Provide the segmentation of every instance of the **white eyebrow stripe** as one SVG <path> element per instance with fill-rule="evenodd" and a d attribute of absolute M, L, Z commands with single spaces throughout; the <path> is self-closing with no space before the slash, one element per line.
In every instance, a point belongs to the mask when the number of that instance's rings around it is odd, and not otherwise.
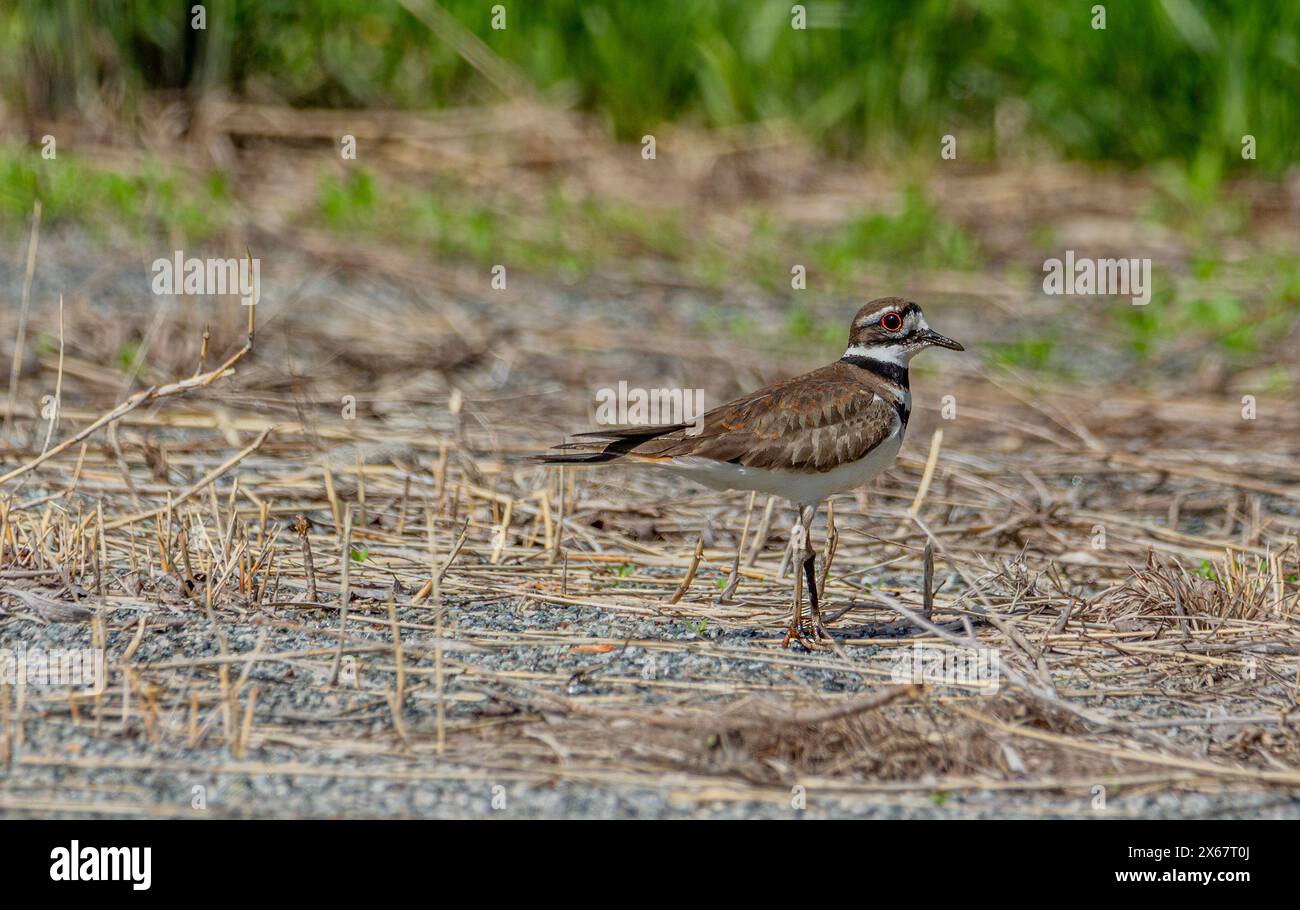
<path fill-rule="evenodd" d="M 892 305 L 880 309 L 871 314 L 860 319 L 857 324 L 860 327 L 865 326 L 872 323 L 888 312 L 892 311 L 896 308 Z"/>

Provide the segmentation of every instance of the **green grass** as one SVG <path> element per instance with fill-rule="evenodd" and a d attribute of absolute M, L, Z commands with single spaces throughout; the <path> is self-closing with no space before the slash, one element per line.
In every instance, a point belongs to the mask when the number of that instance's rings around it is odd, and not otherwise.
<path fill-rule="evenodd" d="M 687 120 L 718 128 L 775 118 L 787 121 L 824 148 L 848 156 L 918 154 L 937 161 L 940 136 L 956 134 L 961 160 L 990 158 L 997 143 L 1045 145 L 1060 156 L 1140 166 L 1171 160 L 1193 168 L 1202 183 L 1216 183 L 1227 170 L 1280 174 L 1300 158 L 1300 3 L 1211 0 L 1135 0 L 1106 4 L 1106 30 L 1092 29 L 1092 3 L 1022 3 L 1003 0 L 935 0 L 808 3 L 809 29 L 792 29 L 790 0 L 534 0 L 507 3 L 507 29 L 492 30 L 492 4 L 483 0 L 441 0 L 441 6 L 540 89 L 574 98 L 621 138 L 634 140 L 668 122 Z M 502 97 L 454 49 L 398 3 L 367 0 L 239 0 L 207 5 L 207 30 L 189 30 L 189 5 L 162 0 L 17 0 L 0 9 L 0 93 L 13 111 L 51 119 L 66 115 L 97 91 L 131 117 L 144 89 L 180 89 L 205 81 L 236 96 L 263 94 L 266 86 L 294 106 L 434 108 Z M 1013 107 L 1023 113 L 1024 135 L 993 136 L 994 120 Z M 1256 138 L 1257 160 L 1242 161 L 1241 140 L 1246 133 Z"/>
<path fill-rule="evenodd" d="M 809 286 L 825 293 L 857 288 L 864 263 L 879 262 L 895 267 L 975 268 L 981 261 L 975 242 L 961 228 L 945 220 L 918 185 L 904 190 L 899 213 L 864 213 L 843 226 L 813 232 L 778 220 L 756 208 L 748 213 L 750 229 L 743 242 L 723 244 L 685 210 L 636 207 L 622 201 L 592 198 L 573 199 L 553 190 L 540 212 L 527 210 L 519 199 L 504 195 L 485 199 L 481 191 L 446 177 L 421 185 L 379 178 L 360 165 L 342 175 L 332 170 L 318 181 L 315 213 L 326 226 L 341 233 L 371 235 L 401 244 L 483 264 L 504 263 L 574 281 L 590 276 L 595 270 L 612 268 L 636 274 L 653 262 L 670 262 L 691 280 L 710 288 L 720 288 L 742 276 L 772 293 L 790 292 L 790 264 L 797 262 L 807 267 Z M 789 330 L 797 338 L 819 338 L 822 330 L 813 312 L 794 309 Z"/>
<path fill-rule="evenodd" d="M 1260 341 L 1268 323 L 1262 306 L 1249 307 L 1239 298 L 1225 292 L 1212 292 L 1202 295 L 1192 291 L 1189 295 L 1179 296 L 1172 293 L 1153 295 L 1153 301 L 1146 307 L 1133 307 L 1123 316 L 1130 351 L 1140 361 L 1147 360 L 1159 353 L 1166 342 L 1175 341 L 1185 344 L 1189 337 L 1202 340 L 1206 347 L 1216 348 L 1232 360 L 1243 364 L 1260 349 Z"/>
<path fill-rule="evenodd" d="M 785 339 L 798 345 L 809 343 L 822 344 L 837 344 L 843 341 L 844 330 L 842 313 L 837 320 L 815 312 L 803 303 L 795 303 L 789 310 L 785 321 L 784 334 Z"/>
<path fill-rule="evenodd" d="M 1030 334 L 1008 342 L 993 342 L 987 346 L 991 353 L 992 362 L 1033 372 L 1052 372 L 1058 369 L 1053 359 L 1058 343 L 1055 333 Z"/>
<path fill-rule="evenodd" d="M 51 161 L 40 156 L 39 148 L 0 146 L 0 225 L 9 237 L 26 232 L 37 198 L 42 204 L 42 225 L 53 228 L 75 223 L 99 238 L 120 231 L 132 236 L 156 233 L 189 241 L 205 239 L 225 226 L 230 215 L 230 194 L 224 177 L 216 173 L 196 181 L 151 164 L 142 167 L 138 174 L 123 174 L 86 165 L 74 155 L 62 151 Z"/>
<path fill-rule="evenodd" d="M 377 193 L 373 175 L 363 167 L 357 167 L 350 170 L 346 178 L 334 178 L 321 181 L 317 205 L 325 225 L 337 230 L 362 228 L 375 231 L 380 225 L 380 214 L 377 204 Z"/>
<path fill-rule="evenodd" d="M 1139 362 L 1151 360 L 1172 343 L 1186 346 L 1190 338 L 1219 353 L 1232 365 L 1247 367 L 1263 352 L 1274 347 L 1294 329 L 1296 313 L 1300 311 L 1300 263 L 1287 253 L 1258 252 L 1251 258 L 1228 266 L 1211 251 L 1194 255 L 1186 281 L 1178 285 L 1171 274 L 1157 270 L 1153 276 L 1153 297 L 1146 307 L 1124 307 L 1117 320 L 1128 352 Z M 1286 374 L 1275 370 L 1270 375 L 1270 388 L 1287 387 Z M 1256 289 L 1247 297 L 1225 288 L 1245 283 Z"/>
<path fill-rule="evenodd" d="M 1188 164 L 1163 161 L 1153 169 L 1157 191 L 1146 217 L 1166 225 L 1208 244 L 1223 238 L 1240 235 L 1250 223 L 1250 206 L 1247 200 L 1223 191 L 1223 170 L 1219 163 L 1205 154 Z"/>
<path fill-rule="evenodd" d="M 529 211 L 514 197 L 483 198 L 481 191 L 445 177 L 421 186 L 380 179 L 359 165 L 343 176 L 331 172 L 319 180 L 315 211 L 326 226 L 340 232 L 369 235 L 484 264 L 504 263 L 574 282 L 590 275 L 597 266 L 634 262 L 642 255 L 678 259 L 689 252 L 680 212 L 655 213 L 619 202 L 589 199 L 570 200 L 557 191 L 549 195 L 542 212 Z"/>
<path fill-rule="evenodd" d="M 858 285 L 864 263 L 878 262 L 897 267 L 972 268 L 980 261 L 974 241 L 961 228 L 944 220 L 919 185 L 906 188 L 896 213 L 864 212 L 839 227 L 810 230 L 789 224 L 756 206 L 743 215 L 749 225 L 744 241 L 723 243 L 686 210 L 650 208 L 616 200 L 572 196 L 559 189 L 551 191 L 540 210 L 529 210 L 519 198 L 504 193 L 491 195 L 446 176 L 418 184 L 385 178 L 356 164 L 342 174 L 332 170 L 318 178 L 315 204 L 301 216 L 342 234 L 377 238 L 446 257 L 486 264 L 502 263 L 576 283 L 600 269 L 618 268 L 633 275 L 666 260 L 688 278 L 709 288 L 722 288 L 742 275 L 772 294 L 790 292 L 790 267 L 795 261 L 807 267 L 809 287 L 825 294 L 846 291 Z M 227 179 L 218 172 L 196 176 L 148 163 L 135 173 L 119 173 L 96 167 L 67 152 L 45 161 L 36 147 L 0 146 L 0 221 L 9 237 L 25 233 L 36 198 L 42 201 L 42 224 L 49 230 L 74 225 L 98 238 L 156 236 L 197 243 L 229 227 L 237 216 Z M 794 312 L 791 328 L 795 337 L 821 337 L 814 314 Z"/>
<path fill-rule="evenodd" d="M 332 169 L 319 180 L 314 217 L 341 234 L 377 237 L 415 252 L 426 251 L 487 266 L 498 263 L 575 283 L 598 273 L 660 274 L 665 266 L 709 290 L 733 290 L 738 281 L 752 282 L 766 293 L 790 298 L 780 343 L 800 347 L 838 346 L 843 340 L 843 313 L 822 308 L 827 300 L 860 294 L 864 275 L 875 268 L 977 268 L 983 261 L 975 242 L 962 228 L 944 219 L 919 185 L 907 186 L 893 212 L 863 212 L 842 225 L 813 229 L 785 222 L 755 206 L 742 216 L 750 230 L 722 241 L 709 224 L 684 210 L 633 207 L 621 201 L 592 198 L 572 199 L 554 190 L 540 212 L 527 210 L 519 199 L 504 195 L 485 199 L 482 191 L 446 177 L 419 185 L 377 176 L 357 165 L 343 175 Z M 731 310 L 701 310 L 700 327 L 751 339 L 756 331 L 751 318 Z M 808 291 L 792 291 L 790 269 L 795 262 L 807 267 Z"/>
<path fill-rule="evenodd" d="M 891 262 L 899 266 L 927 268 L 970 269 L 979 265 L 974 242 L 961 228 L 943 219 L 920 186 L 913 184 L 904 189 L 902 211 L 896 215 L 876 213 L 863 215 L 840 228 L 831 236 L 813 245 L 815 259 L 825 270 L 839 274 L 853 273 L 863 259 Z"/>
<path fill-rule="evenodd" d="M 139 365 L 142 350 L 139 342 L 127 341 L 122 343 L 115 355 L 114 361 L 117 367 L 124 373 L 130 373 Z"/>

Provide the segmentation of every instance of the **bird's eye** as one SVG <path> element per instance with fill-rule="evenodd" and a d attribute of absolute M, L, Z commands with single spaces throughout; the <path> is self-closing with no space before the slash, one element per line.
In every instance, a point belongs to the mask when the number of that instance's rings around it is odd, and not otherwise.
<path fill-rule="evenodd" d="M 902 328 L 903 322 L 901 315 L 896 312 L 889 312 L 884 315 L 881 320 L 881 325 L 886 331 L 893 332 L 897 332 Z"/>

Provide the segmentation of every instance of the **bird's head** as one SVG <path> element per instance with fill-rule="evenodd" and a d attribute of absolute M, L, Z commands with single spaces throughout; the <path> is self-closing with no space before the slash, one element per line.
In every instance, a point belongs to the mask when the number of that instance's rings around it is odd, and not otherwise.
<path fill-rule="evenodd" d="M 892 297 L 874 300 L 864 305 L 855 316 L 850 328 L 849 345 L 844 356 L 858 356 L 905 366 L 916 353 L 929 346 L 938 346 L 960 351 L 965 349 L 960 343 L 930 329 L 918 304 L 901 298 Z"/>

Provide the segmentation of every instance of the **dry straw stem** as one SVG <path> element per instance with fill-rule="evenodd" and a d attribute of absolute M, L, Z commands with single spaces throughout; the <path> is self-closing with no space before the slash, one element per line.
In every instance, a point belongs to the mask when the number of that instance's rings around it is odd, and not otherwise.
<path fill-rule="evenodd" d="M 246 343 L 219 367 L 211 372 L 162 386 L 155 386 L 130 397 L 82 430 L 23 465 L 0 476 L 0 486 L 34 469 L 91 436 L 98 430 L 109 425 L 143 405 L 207 387 L 217 380 L 232 374 L 237 363 L 254 348 L 255 306 L 248 307 L 248 333 Z"/>

